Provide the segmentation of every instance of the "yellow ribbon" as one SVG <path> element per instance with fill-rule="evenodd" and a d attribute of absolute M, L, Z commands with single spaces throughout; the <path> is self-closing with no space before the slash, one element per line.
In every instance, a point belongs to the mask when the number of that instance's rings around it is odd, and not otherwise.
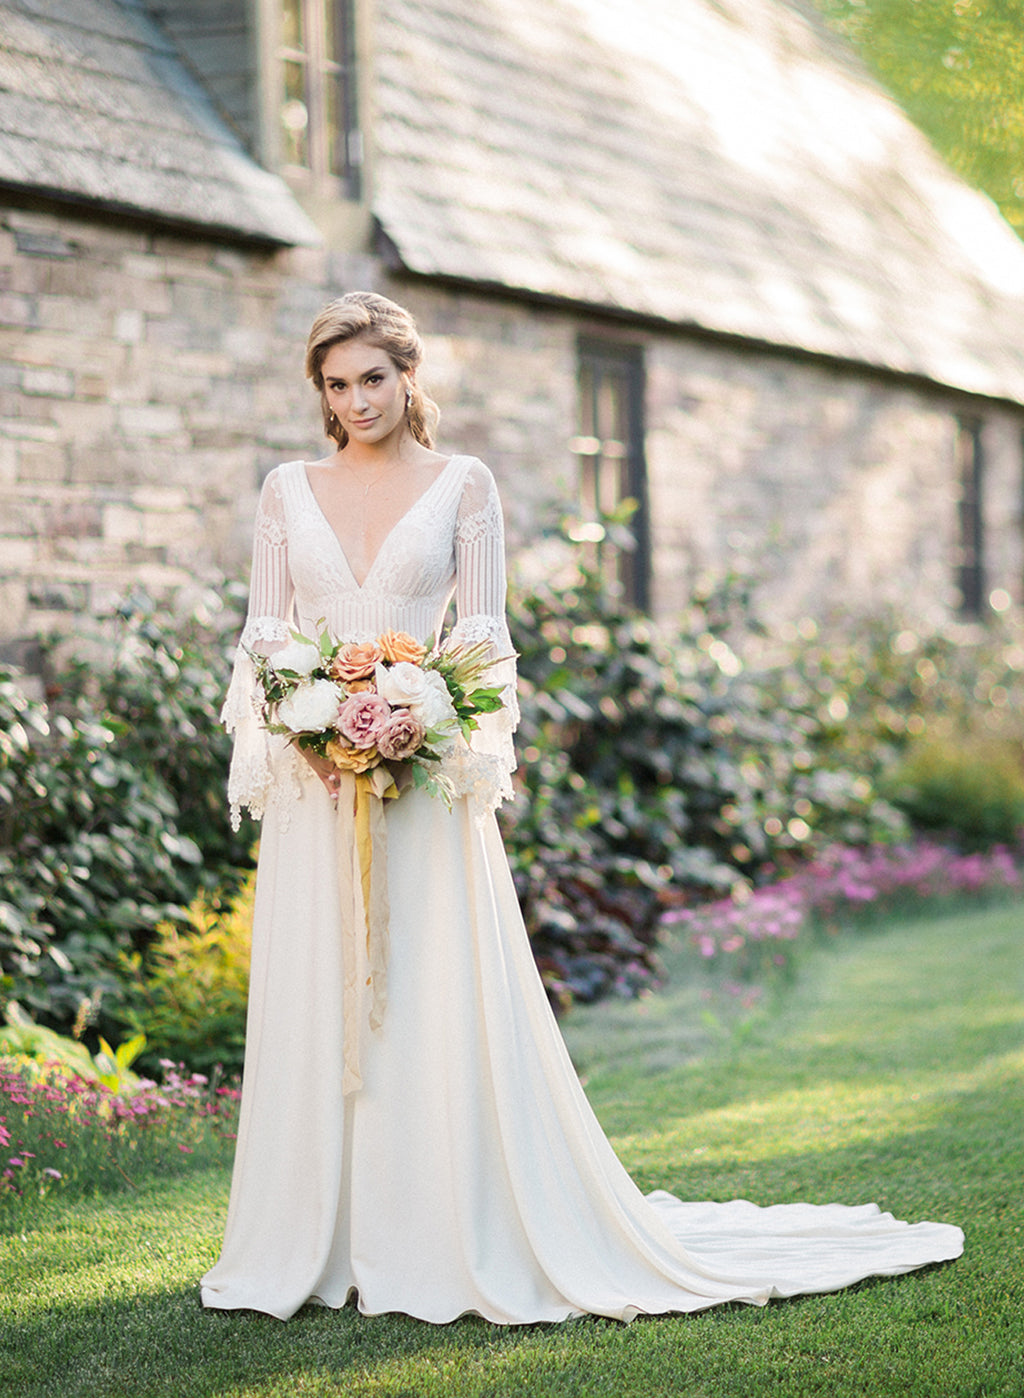
<path fill-rule="evenodd" d="M 336 843 L 343 943 L 344 1095 L 363 1087 L 360 1065 L 361 1028 L 365 1017 L 373 1031 L 381 1027 L 386 1006 L 389 927 L 386 856 L 387 836 L 384 801 L 400 795 L 389 770 L 383 764 L 364 773 L 341 772 L 336 821 Z M 363 1003 L 370 991 L 370 1012 L 365 1016 Z"/>

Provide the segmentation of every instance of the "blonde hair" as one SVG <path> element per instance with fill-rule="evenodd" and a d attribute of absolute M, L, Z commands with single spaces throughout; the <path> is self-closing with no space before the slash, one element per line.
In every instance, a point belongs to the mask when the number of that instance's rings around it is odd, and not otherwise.
<path fill-rule="evenodd" d="M 329 303 L 315 319 L 306 342 L 305 373 L 320 394 L 325 434 L 344 449 L 349 436 L 327 404 L 322 369 L 324 359 L 333 345 L 359 338 L 387 353 L 400 372 L 411 374 L 406 417 L 409 429 L 415 439 L 427 448 L 434 448 L 434 433 L 441 414 L 438 407 L 419 386 L 414 375 L 423 358 L 423 346 L 412 315 L 395 302 L 372 292 L 351 292 Z"/>

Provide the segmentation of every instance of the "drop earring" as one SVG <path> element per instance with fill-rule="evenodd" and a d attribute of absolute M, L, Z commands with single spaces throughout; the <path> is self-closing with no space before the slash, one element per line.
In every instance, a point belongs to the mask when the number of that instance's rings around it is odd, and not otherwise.
<path fill-rule="evenodd" d="M 405 402 L 407 411 L 411 407 L 412 399 L 412 395 L 411 388 L 407 387 L 405 397 Z"/>

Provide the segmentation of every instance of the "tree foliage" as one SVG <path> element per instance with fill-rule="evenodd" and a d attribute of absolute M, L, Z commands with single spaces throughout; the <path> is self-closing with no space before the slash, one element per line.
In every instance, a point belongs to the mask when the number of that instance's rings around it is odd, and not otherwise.
<path fill-rule="evenodd" d="M 814 0 L 831 27 L 847 38 L 953 169 L 974 186 L 986 193 L 1020 235 L 1024 236 L 1024 0 Z"/>

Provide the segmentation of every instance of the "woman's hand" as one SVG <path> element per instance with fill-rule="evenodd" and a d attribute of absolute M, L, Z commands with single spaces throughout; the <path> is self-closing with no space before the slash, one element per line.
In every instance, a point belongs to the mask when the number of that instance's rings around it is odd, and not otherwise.
<path fill-rule="evenodd" d="M 340 774 L 337 768 L 327 759 L 315 753 L 300 747 L 299 751 L 322 782 L 332 800 L 337 801 L 340 785 Z"/>

